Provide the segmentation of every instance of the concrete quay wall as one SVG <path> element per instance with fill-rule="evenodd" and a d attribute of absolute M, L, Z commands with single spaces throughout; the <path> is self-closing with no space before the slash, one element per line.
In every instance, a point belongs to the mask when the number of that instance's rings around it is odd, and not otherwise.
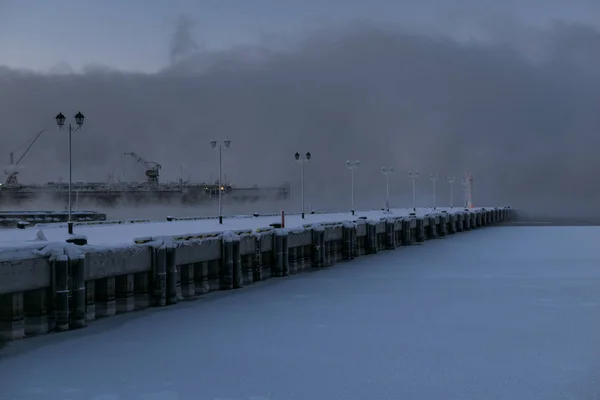
<path fill-rule="evenodd" d="M 285 277 L 306 271 L 330 267 L 337 262 L 459 233 L 511 221 L 511 208 L 490 208 L 465 210 L 407 217 L 384 217 L 378 220 L 357 219 L 345 221 L 306 225 L 302 228 L 292 229 L 267 228 L 193 235 L 138 238 L 131 245 L 111 248 L 69 244 L 32 244 L 23 249 L 5 250 L 0 262 L 0 340 L 21 339 L 41 334 L 83 328 L 96 319 L 147 308 L 168 306 L 183 301 L 197 299 L 213 291 L 239 289 L 273 277 Z"/>

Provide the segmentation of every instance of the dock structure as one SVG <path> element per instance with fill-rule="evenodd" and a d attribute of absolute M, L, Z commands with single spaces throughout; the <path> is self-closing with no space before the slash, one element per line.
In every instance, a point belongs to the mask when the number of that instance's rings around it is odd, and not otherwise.
<path fill-rule="evenodd" d="M 429 240 L 447 238 L 452 235 L 500 224 L 511 220 L 512 211 L 508 206 L 472 209 L 448 209 L 414 213 L 404 210 L 309 215 L 305 220 L 291 215 L 283 228 L 277 221 L 280 214 L 231 218 L 222 225 L 222 230 L 209 230 L 205 227 L 220 226 L 209 220 L 172 217 L 161 223 L 100 221 L 77 226 L 75 233 L 84 232 L 78 236 L 67 236 L 63 224 L 38 225 L 35 229 L 10 231 L 21 234 L 2 240 L 0 248 L 0 340 L 16 340 L 54 331 L 59 332 L 82 328 L 97 319 L 151 307 L 164 307 L 183 301 L 198 299 L 214 291 L 240 289 L 271 278 L 282 278 L 300 273 L 322 269 L 363 256 L 423 243 Z M 131 236 L 135 225 L 148 235 Z M 36 235 L 34 240 L 24 240 L 26 234 Z"/>

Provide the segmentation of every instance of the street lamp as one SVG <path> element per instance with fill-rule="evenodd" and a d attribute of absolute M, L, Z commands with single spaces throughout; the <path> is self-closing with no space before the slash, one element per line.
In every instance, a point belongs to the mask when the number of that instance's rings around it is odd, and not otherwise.
<path fill-rule="evenodd" d="M 455 182 L 455 177 L 446 177 L 446 179 L 450 186 L 450 207 L 452 210 L 453 206 L 453 185 Z"/>
<path fill-rule="evenodd" d="M 84 115 L 79 111 L 74 117 L 75 126 L 73 126 L 72 122 L 69 122 L 68 127 L 69 132 L 68 137 L 69 165 L 69 174 L 68 197 L 68 233 L 73 235 L 72 207 L 72 132 L 81 129 L 85 119 Z M 64 127 L 66 121 L 66 117 L 60 112 L 55 118 L 60 130 Z"/>
<path fill-rule="evenodd" d="M 463 190 L 465 208 L 468 208 L 468 186 L 469 182 L 465 179 L 464 179 L 460 181 L 462 182 L 461 183 L 464 187 L 464 192 Z"/>
<path fill-rule="evenodd" d="M 417 179 L 419 175 L 419 171 L 409 171 L 408 174 L 409 178 L 413 179 L 412 180 L 413 203 L 413 210 L 416 214 L 416 179 Z"/>
<path fill-rule="evenodd" d="M 305 163 L 309 161 L 311 158 L 311 154 L 312 153 L 308 152 L 303 156 L 301 156 L 297 151 L 294 155 L 295 161 L 301 164 L 301 205 L 302 209 L 301 214 L 302 219 L 306 218 L 305 217 L 305 214 L 304 209 L 305 211 L 304 202 L 304 167 Z"/>
<path fill-rule="evenodd" d="M 352 161 L 348 160 L 347 162 L 346 160 L 346 166 L 351 172 L 351 214 L 355 216 L 354 197 L 354 170 L 358 168 L 360 164 L 360 161 L 356 160 L 357 161 Z"/>
<path fill-rule="evenodd" d="M 218 200 L 219 212 L 219 224 L 223 224 L 222 201 L 222 192 L 224 188 L 222 185 L 222 152 L 230 147 L 231 141 L 227 138 L 221 143 L 214 139 L 210 142 L 210 146 L 214 149 L 218 147 L 219 153 L 219 165 L 218 182 L 219 196 Z"/>
<path fill-rule="evenodd" d="M 439 174 L 430 174 L 430 176 L 429 178 L 433 185 L 433 208 L 435 211 L 436 207 L 436 185 L 437 181 L 439 178 Z"/>
<path fill-rule="evenodd" d="M 383 167 L 382 166 L 381 171 L 386 177 L 386 209 L 389 213 L 390 207 L 390 203 L 389 196 L 390 198 L 389 191 L 389 175 L 394 172 L 394 168 L 390 166 L 391 167 Z"/>

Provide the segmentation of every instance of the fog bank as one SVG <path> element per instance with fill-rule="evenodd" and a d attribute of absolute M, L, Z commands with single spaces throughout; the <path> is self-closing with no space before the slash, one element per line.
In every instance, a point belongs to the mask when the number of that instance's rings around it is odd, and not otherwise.
<path fill-rule="evenodd" d="M 306 167 L 306 202 L 316 208 L 349 208 L 350 174 L 343 164 L 348 159 L 361 159 L 361 168 L 356 172 L 357 208 L 376 207 L 384 204 L 385 180 L 379 169 L 390 164 L 397 170 L 392 177 L 392 206 L 409 206 L 412 198 L 408 169 L 419 169 L 424 177 L 418 181 L 419 202 L 424 206 L 431 202 L 431 184 L 424 178 L 431 173 L 461 177 L 470 166 L 475 177 L 475 205 L 503 204 L 528 208 L 535 205 L 553 213 L 571 206 L 578 213 L 592 211 L 600 200 L 600 190 L 587 176 L 600 166 L 597 149 L 600 144 L 600 33 L 585 25 L 558 24 L 547 30 L 526 30 L 527 36 L 502 40 L 459 42 L 441 35 L 418 34 L 360 24 L 343 29 L 318 31 L 284 49 L 258 45 L 217 52 L 202 51 L 186 33 L 190 26 L 179 26 L 170 54 L 173 64 L 157 74 L 137 74 L 96 67 L 81 73 L 41 74 L 0 68 L 0 139 L 1 157 L 8 165 L 8 153 L 43 128 L 48 129 L 23 162 L 22 182 L 40 182 L 67 178 L 67 133 L 58 131 L 53 118 L 59 111 L 70 116 L 81 110 L 87 117 L 83 130 L 74 134 L 74 180 L 103 181 L 110 175 L 123 180 L 143 179 L 143 167 L 122 154 L 131 151 L 162 164 L 161 176 L 165 181 L 178 179 L 182 168 L 184 177 L 196 181 L 214 180 L 217 173 L 217 153 L 209 147 L 210 138 L 230 138 L 233 144 L 224 154 L 224 173 L 236 186 L 272 185 L 290 181 L 294 195 L 299 193 L 300 168 L 293 160 L 293 153 L 310 151 L 314 157 Z M 448 184 L 439 181 L 439 205 L 448 203 Z M 455 186 L 455 202 L 462 198 L 459 181 Z"/>

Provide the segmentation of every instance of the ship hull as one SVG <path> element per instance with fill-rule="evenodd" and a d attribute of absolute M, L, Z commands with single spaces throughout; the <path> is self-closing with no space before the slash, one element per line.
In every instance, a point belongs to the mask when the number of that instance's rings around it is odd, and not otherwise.
<path fill-rule="evenodd" d="M 71 195 L 71 203 L 76 204 L 83 204 L 91 206 L 114 207 L 127 204 L 140 206 L 161 205 L 196 205 L 209 204 L 218 200 L 218 191 L 215 193 L 201 189 L 193 190 L 110 190 L 80 190 L 74 189 Z M 0 207 L 25 205 L 29 203 L 68 204 L 68 190 L 44 190 L 23 187 L 16 189 L 4 189 L 0 191 Z M 266 189 L 254 188 L 247 189 L 232 189 L 227 192 L 222 193 L 223 201 L 251 203 L 262 201 L 275 201 L 289 199 L 289 192 L 284 188 L 270 188 Z"/>

